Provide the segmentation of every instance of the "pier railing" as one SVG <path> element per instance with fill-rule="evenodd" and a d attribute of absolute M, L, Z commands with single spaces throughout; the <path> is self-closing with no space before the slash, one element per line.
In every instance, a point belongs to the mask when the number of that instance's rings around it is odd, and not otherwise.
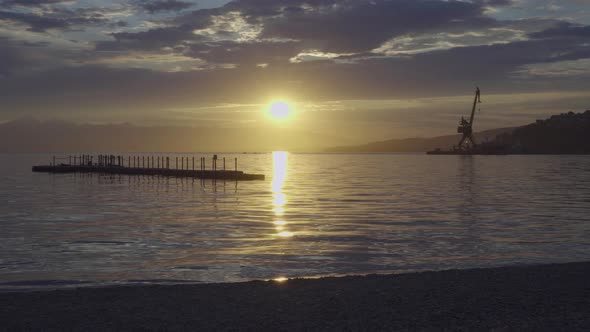
<path fill-rule="evenodd" d="M 66 157 L 53 157 L 49 166 L 33 166 L 33 172 L 67 173 L 74 172 L 87 172 L 134 175 L 154 175 L 222 179 L 249 180 L 264 180 L 264 174 L 247 174 L 238 170 L 238 159 L 233 157 L 233 169 L 229 169 L 226 157 L 220 158 L 216 155 L 212 155 L 210 167 L 208 167 L 208 161 L 206 157 L 184 156 L 140 155 L 92 155 L 82 154 L 78 155 L 70 155 Z"/>
<path fill-rule="evenodd" d="M 145 156 L 129 155 L 125 156 L 121 155 L 90 155 L 82 154 L 80 155 L 70 155 L 66 157 L 59 157 L 53 156 L 50 166 L 64 166 L 115 167 L 138 168 L 172 169 L 181 170 L 207 170 L 208 163 L 206 157 L 194 157 L 176 156 L 172 158 L 168 156 Z M 213 154 L 209 170 L 221 170 L 225 171 L 232 170 L 228 166 L 226 157 L 219 158 Z M 230 167 L 233 166 L 233 171 L 238 171 L 238 158 L 234 157 L 229 160 Z"/>

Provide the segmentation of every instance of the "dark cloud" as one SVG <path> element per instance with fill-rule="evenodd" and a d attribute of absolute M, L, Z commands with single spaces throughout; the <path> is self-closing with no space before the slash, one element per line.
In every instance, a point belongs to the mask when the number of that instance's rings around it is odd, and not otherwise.
<path fill-rule="evenodd" d="M 56 4 L 63 3 L 72 2 L 72 0 L 5 0 L 0 2 L 0 6 L 5 7 L 9 7 L 17 5 L 21 6 L 30 7 L 35 7 L 39 6 Z"/>
<path fill-rule="evenodd" d="M 191 7 L 194 5 L 193 3 L 176 0 L 158 0 L 154 1 L 140 1 L 139 6 L 148 12 L 153 14 L 154 13 L 166 11 L 180 11 Z"/>
<path fill-rule="evenodd" d="M 299 52 L 302 47 L 300 42 L 268 42 L 240 43 L 229 41 L 222 42 L 191 45 L 183 54 L 191 57 L 198 58 L 214 63 L 252 64 L 257 64 L 288 63 L 289 59 Z"/>
<path fill-rule="evenodd" d="M 6 11 L 0 11 L 0 20 L 6 20 L 22 24 L 28 26 L 30 31 L 39 32 L 43 32 L 49 29 L 63 29 L 70 26 L 70 22 L 66 20 L 61 18 L 47 17 L 39 15 L 27 13 L 12 12 Z"/>
<path fill-rule="evenodd" d="M 365 1 L 305 0 L 243 0 L 232 2 L 221 8 L 194 11 L 178 16 L 170 21 L 178 26 L 154 29 L 148 31 L 113 34 L 115 40 L 97 43 L 97 50 L 153 50 L 164 47 L 176 47 L 182 54 L 220 63 L 274 62 L 280 60 L 285 61 L 303 51 L 312 49 L 327 52 L 367 52 L 394 37 L 409 34 L 417 34 L 435 31 L 454 30 L 463 31 L 470 28 L 480 28 L 498 25 L 496 21 L 483 15 L 486 6 L 507 4 L 503 0 L 470 2 L 422 0 Z M 263 30 L 259 39 L 248 42 L 231 42 L 231 35 L 241 31 L 231 31 L 230 21 L 223 28 L 217 27 L 216 36 L 226 36 L 226 41 L 209 40 L 205 37 L 193 34 L 195 30 L 211 28 L 214 23 L 214 17 L 220 17 L 237 11 L 251 24 L 259 24 Z M 271 42 L 276 39 L 289 42 Z"/>
<path fill-rule="evenodd" d="M 124 32 L 114 33 L 110 35 L 116 40 L 112 41 L 103 41 L 96 43 L 96 49 L 100 51 L 105 51 L 144 50 L 158 50 L 167 47 L 178 47 L 188 42 L 197 42 L 203 38 L 193 34 L 193 28 L 189 26 L 184 25 L 182 26 L 158 28 L 136 33 Z"/>
<path fill-rule="evenodd" d="M 265 22 L 263 36 L 270 37 L 287 38 L 306 41 L 310 47 L 319 49 L 329 52 L 360 52 L 379 47 L 382 43 L 394 37 L 410 33 L 436 31 L 452 26 L 460 25 L 467 28 L 476 26 L 480 27 L 494 23 L 492 19 L 483 16 L 484 8 L 482 3 L 476 3 L 453 1 L 444 2 L 440 1 L 401 0 L 389 1 L 354 2 L 349 1 L 318 10 L 304 10 L 284 12 L 281 16 L 268 18 Z"/>
<path fill-rule="evenodd" d="M 567 22 L 563 22 L 556 27 L 552 28 L 542 31 L 530 34 L 531 38 L 586 38 L 590 38 L 590 26 L 585 26 L 575 25 L 571 23 Z"/>
<path fill-rule="evenodd" d="M 18 24 L 22 24 L 28 26 L 28 30 L 35 32 L 44 32 L 50 29 L 61 29 L 59 30 L 71 29 L 75 27 L 83 27 L 95 25 L 106 24 L 111 20 L 103 14 L 100 10 L 90 9 L 77 9 L 73 10 L 67 9 L 59 9 L 55 8 L 49 13 L 27 12 L 5 11 L 0 11 L 0 20 L 10 21 Z"/>

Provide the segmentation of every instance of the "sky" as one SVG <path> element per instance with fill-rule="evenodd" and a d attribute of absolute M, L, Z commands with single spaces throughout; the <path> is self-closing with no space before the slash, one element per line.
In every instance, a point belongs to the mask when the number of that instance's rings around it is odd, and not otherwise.
<path fill-rule="evenodd" d="M 28 116 L 43 119 L 59 119 L 81 123 L 128 123 L 147 126 L 162 125 L 220 128 L 295 128 L 360 143 L 382 139 L 452 134 L 461 116 L 469 113 L 475 86 L 481 87 L 483 103 L 476 116 L 475 130 L 522 125 L 553 114 L 590 109 L 590 0 L 533 1 L 529 0 L 340 0 L 234 0 L 125 0 L 117 1 L 65 0 L 0 0 L 0 123 Z M 290 121 L 277 124 L 263 115 L 272 100 L 287 100 L 296 112 Z"/>

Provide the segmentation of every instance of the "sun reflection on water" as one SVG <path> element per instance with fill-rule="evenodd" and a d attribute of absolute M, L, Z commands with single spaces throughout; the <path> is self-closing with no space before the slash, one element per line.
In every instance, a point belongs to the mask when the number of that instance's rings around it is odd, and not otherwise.
<path fill-rule="evenodd" d="M 279 237 L 284 238 L 292 237 L 295 234 L 287 230 L 286 231 L 287 221 L 283 218 L 285 211 L 285 207 L 288 201 L 286 195 L 283 191 L 283 188 L 286 182 L 287 172 L 288 152 L 282 151 L 275 151 L 273 154 L 273 179 L 271 183 L 271 187 L 273 195 L 273 210 L 275 217 L 273 223 Z"/>

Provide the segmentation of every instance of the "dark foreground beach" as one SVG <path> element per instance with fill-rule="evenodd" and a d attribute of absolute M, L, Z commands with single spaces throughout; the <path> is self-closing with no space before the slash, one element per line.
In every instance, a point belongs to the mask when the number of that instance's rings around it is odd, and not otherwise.
<path fill-rule="evenodd" d="M 397 275 L 374 275 L 363 277 L 328 278 L 312 280 L 290 280 L 282 283 L 258 281 L 242 283 L 162 286 L 133 286 L 0 294 L 0 329 L 5 330 L 205 330 L 223 331 L 228 330 L 272 331 L 291 330 L 379 331 L 386 330 L 526 330 L 565 331 L 590 330 L 590 262 L 549 265 L 416 273 Z"/>

